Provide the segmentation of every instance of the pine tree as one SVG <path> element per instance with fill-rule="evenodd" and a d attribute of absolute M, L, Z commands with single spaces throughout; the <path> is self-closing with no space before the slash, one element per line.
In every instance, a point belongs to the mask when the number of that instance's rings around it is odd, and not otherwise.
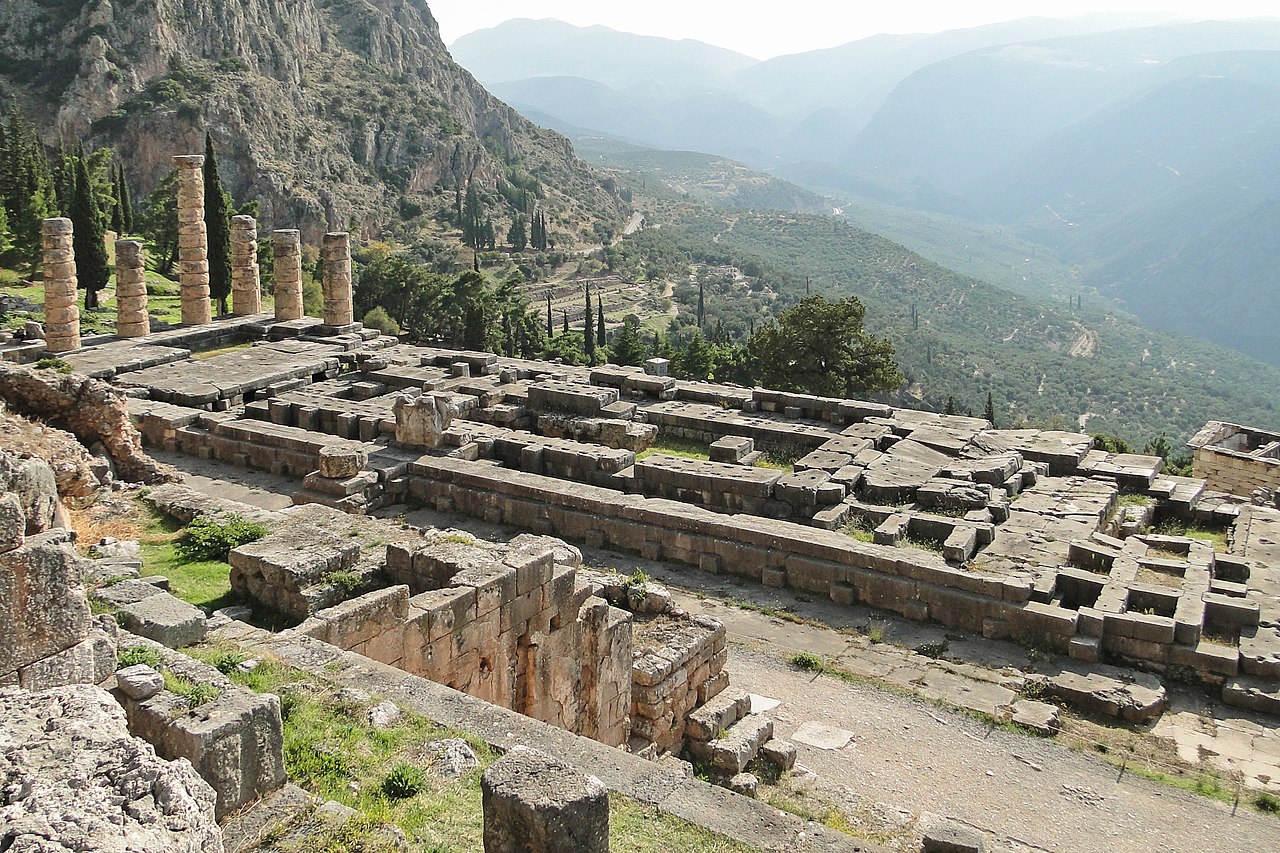
<path fill-rule="evenodd" d="M 603 300 L 599 292 L 597 294 L 597 344 L 602 347 L 606 345 L 606 327 L 605 316 L 603 306 Z"/>
<path fill-rule="evenodd" d="M 584 351 L 588 359 L 589 364 L 594 364 L 596 347 L 596 337 L 594 333 L 594 328 L 593 316 L 591 308 L 590 289 L 589 285 L 584 289 L 585 293 L 584 333 Z"/>
<path fill-rule="evenodd" d="M 8 226 L 8 221 L 4 206 L 0 204 L 0 256 L 12 248 L 12 236 Z"/>
<path fill-rule="evenodd" d="M 614 339 L 610 354 L 612 362 L 625 366 L 641 366 L 647 357 L 646 349 L 639 332 L 639 319 L 633 316 L 628 316 L 624 321 L 623 325 Z"/>
<path fill-rule="evenodd" d="M 984 418 L 990 422 L 993 428 L 997 428 L 993 399 L 991 391 L 989 391 L 987 397 L 984 412 Z"/>
<path fill-rule="evenodd" d="M 955 399 L 953 395 L 949 395 L 946 401 L 943 414 L 948 415 L 956 415 L 957 413 Z"/>
<path fill-rule="evenodd" d="M 74 228 L 73 246 L 75 254 L 79 286 L 85 290 L 85 309 L 90 310 L 98 307 L 98 294 L 108 283 L 110 272 L 105 242 L 105 229 L 102 215 L 97 208 L 93 196 L 93 190 L 85 159 L 77 156 L 75 160 L 75 189 L 70 217 Z"/>
<path fill-rule="evenodd" d="M 203 175 L 204 181 L 205 221 L 207 233 L 210 297 L 216 302 L 219 314 L 226 314 L 228 310 L 227 299 L 231 291 L 230 199 L 224 190 L 211 135 L 206 132 L 206 149 Z"/>

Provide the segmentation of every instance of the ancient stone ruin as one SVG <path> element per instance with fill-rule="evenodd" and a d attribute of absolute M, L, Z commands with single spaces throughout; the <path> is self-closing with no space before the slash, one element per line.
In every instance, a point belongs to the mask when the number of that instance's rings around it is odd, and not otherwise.
<path fill-rule="evenodd" d="M 1158 457 L 1097 451 L 1086 434 L 993 428 L 986 420 L 919 412 L 872 402 L 678 381 L 658 359 L 643 367 L 578 367 L 409 344 L 365 328 L 352 317 L 350 235 L 327 234 L 322 245 L 324 317 L 303 316 L 299 232 L 275 230 L 275 314 L 260 312 L 253 220 L 236 217 L 232 317 L 211 321 L 197 157 L 178 158 L 183 327 L 147 333 L 140 246 L 120 243 L 120 334 L 81 340 L 76 324 L 69 224 L 46 222 L 46 310 L 63 309 L 45 344 L 74 371 L 66 376 L 0 367 L 0 394 L 13 410 L 44 419 L 102 450 L 125 479 L 176 480 L 138 445 L 270 472 L 294 481 L 293 506 L 270 512 L 172 483 L 154 487 L 146 500 L 182 521 L 233 514 L 265 525 L 266 536 L 230 550 L 231 587 L 255 611 L 280 620 L 275 633 L 245 624 L 248 611 L 206 613 L 145 578 L 118 579 L 97 594 L 117 618 L 92 618 L 70 532 L 60 526 L 54 473 L 34 460 L 0 455 L 0 593 L 0 684 L 35 692 L 80 683 L 110 690 L 27 700 L 35 719 L 60 706 L 125 739 L 127 756 L 179 762 L 153 776 L 186 828 L 177 849 L 213 849 L 208 826 L 284 786 L 279 699 L 251 692 L 177 650 L 214 636 L 304 668 L 339 666 L 442 719 L 458 713 L 477 726 L 619 762 L 638 777 L 683 756 L 735 791 L 753 792 L 760 761 L 785 774 L 796 764 L 795 746 L 773 738 L 774 721 L 734 684 L 724 625 L 682 612 L 658 586 L 585 568 L 579 546 L 605 548 L 849 606 L 857 604 L 1065 654 L 1079 666 L 1046 688 L 1063 699 L 1137 723 L 1159 712 L 1164 693 L 1155 675 L 1207 684 L 1229 704 L 1280 714 L 1280 513 L 1273 498 L 1276 435 L 1214 423 L 1196 438 L 1196 478 L 1167 476 Z M 623 783 L 555 756 L 512 750 L 484 775 L 486 849 L 606 849 L 607 796 Z M 454 528 L 422 529 L 372 515 L 396 504 L 521 531 L 484 539 Z M 196 714 L 167 685 L 159 670 L 216 691 Z M 18 715 L 4 732 L 46 752 L 58 737 Z M 705 444 L 706 459 L 644 453 L 666 438 Z M 1153 526 L 1227 530 L 1228 548 Z M 691 798 L 710 796 L 681 770 L 663 782 Z M 736 796 L 729 802 L 764 821 L 774 810 Z M 1053 733 L 1026 702 L 1013 719 Z M 815 828 L 805 849 L 845 849 Z M 154 663 L 115 671 L 119 652 L 143 656 Z M 198 360 L 192 353 L 237 344 L 249 346 Z M 1129 667 L 1121 690 L 1108 663 Z M 0 704 L 22 702 L 15 690 L 0 693 Z M 948 824 L 937 838 L 965 835 Z"/>

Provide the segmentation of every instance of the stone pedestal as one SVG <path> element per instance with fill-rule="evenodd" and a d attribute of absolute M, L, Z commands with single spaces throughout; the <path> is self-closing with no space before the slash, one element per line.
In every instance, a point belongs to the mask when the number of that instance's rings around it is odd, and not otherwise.
<path fill-rule="evenodd" d="M 231 218 L 231 264 L 232 314 L 238 316 L 261 313 L 261 292 L 260 273 L 257 258 L 257 223 L 252 216 L 238 215 Z"/>
<path fill-rule="evenodd" d="M 302 276 L 300 232 L 294 228 L 273 231 L 274 262 L 273 267 L 274 284 L 275 316 L 276 321 L 287 321 L 298 320 L 303 317 Z"/>
<path fill-rule="evenodd" d="M 600 780 L 584 774 L 540 751 L 517 747 L 492 765 L 482 776 L 482 788 L 484 823 L 483 840 L 485 853 L 606 853 L 609 849 L 609 808 L 607 790 Z"/>
<path fill-rule="evenodd" d="M 73 224 L 68 218 L 44 219 L 42 226 L 42 250 L 44 283 L 45 337 L 48 353 L 60 353 L 79 349 L 81 344 L 77 288 L 78 284 L 73 245 Z"/>
<path fill-rule="evenodd" d="M 324 302 L 323 317 L 324 325 L 332 327 L 348 326 L 353 323 L 352 276 L 350 237 L 346 232 L 326 234 L 323 239 L 322 259 L 323 267 L 322 285 Z"/>
<path fill-rule="evenodd" d="M 177 176 L 177 210 L 179 241 L 179 277 L 181 289 L 181 319 L 183 325 L 197 325 L 210 323 L 212 319 L 210 298 L 207 235 L 205 222 L 203 168 L 204 160 L 203 155 L 181 155 L 173 158 Z"/>
<path fill-rule="evenodd" d="M 123 338 L 140 337 L 150 334 L 150 322 L 147 307 L 147 297 L 143 245 L 140 241 L 118 240 L 116 244 L 116 265 L 117 335 Z"/>

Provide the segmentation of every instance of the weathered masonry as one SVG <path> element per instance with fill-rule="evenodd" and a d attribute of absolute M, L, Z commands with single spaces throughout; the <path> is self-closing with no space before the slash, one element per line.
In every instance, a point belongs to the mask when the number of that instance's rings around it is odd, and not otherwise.
<path fill-rule="evenodd" d="M 1210 421 L 1188 444 L 1194 451 L 1193 469 L 1195 476 L 1203 478 L 1212 488 L 1240 495 L 1251 495 L 1259 489 L 1274 493 L 1280 490 L 1280 434 L 1229 423 Z"/>

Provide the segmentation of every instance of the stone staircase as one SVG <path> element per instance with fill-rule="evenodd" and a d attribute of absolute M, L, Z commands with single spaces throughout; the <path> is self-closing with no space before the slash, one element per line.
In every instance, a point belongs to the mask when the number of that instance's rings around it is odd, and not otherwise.
<path fill-rule="evenodd" d="M 686 719 L 686 754 L 698 766 L 708 771 L 717 783 L 743 794 L 754 795 L 759 780 L 756 773 L 748 772 L 753 768 L 776 776 L 793 769 L 796 759 L 796 747 L 788 741 L 774 738 L 773 721 L 764 714 L 752 712 L 752 698 L 741 690 L 727 690 L 689 714 Z"/>

